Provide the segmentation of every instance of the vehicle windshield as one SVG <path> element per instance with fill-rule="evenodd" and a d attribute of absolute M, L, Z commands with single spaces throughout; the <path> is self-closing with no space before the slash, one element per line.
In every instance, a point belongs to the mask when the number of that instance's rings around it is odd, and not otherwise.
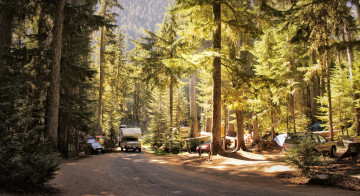
<path fill-rule="evenodd" d="M 127 141 L 125 142 L 130 141 L 138 141 L 138 139 L 136 138 L 124 138 L 124 141 Z"/>
<path fill-rule="evenodd" d="M 96 148 L 101 147 L 102 147 L 99 142 L 93 142 L 95 143 L 91 143 L 92 147 Z"/>

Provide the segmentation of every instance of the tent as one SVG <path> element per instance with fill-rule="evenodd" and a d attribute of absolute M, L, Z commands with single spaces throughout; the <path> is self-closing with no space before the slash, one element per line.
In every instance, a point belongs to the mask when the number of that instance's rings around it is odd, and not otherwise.
<path fill-rule="evenodd" d="M 310 131 L 312 132 L 319 131 L 323 131 L 325 128 L 326 127 L 322 127 L 320 122 L 318 122 L 314 124 L 310 127 Z"/>

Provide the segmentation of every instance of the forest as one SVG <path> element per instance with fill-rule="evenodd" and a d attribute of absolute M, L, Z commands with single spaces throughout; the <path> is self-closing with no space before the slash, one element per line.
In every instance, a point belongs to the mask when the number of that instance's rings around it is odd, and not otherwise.
<path fill-rule="evenodd" d="M 236 136 L 239 144 L 235 150 L 246 149 L 243 136 L 245 130 L 253 130 L 255 143 L 262 135 L 270 134 L 272 138 L 277 134 L 308 131 L 312 124 L 319 122 L 330 132 L 330 140 L 334 140 L 340 135 L 358 136 L 360 132 L 360 79 L 359 48 L 360 2 L 353 0 L 284 0 L 177 0 L 168 2 L 165 17 L 157 29 L 149 29 L 145 25 L 143 36 L 130 40 L 135 45 L 131 51 L 126 50 L 127 42 L 123 27 L 118 25 L 119 14 L 127 9 L 116 0 L 1 0 L 0 8 L 0 183 L 15 186 L 25 181 L 29 187 L 46 182 L 53 177 L 58 167 L 58 157 L 71 150 L 81 151 L 81 144 L 90 135 L 105 135 L 115 140 L 120 124 L 141 127 L 149 142 L 155 148 L 176 148 L 181 135 L 179 131 L 182 126 L 191 126 L 191 137 L 199 136 L 200 131 L 211 132 L 212 154 L 224 154 L 220 139 L 225 135 Z"/>

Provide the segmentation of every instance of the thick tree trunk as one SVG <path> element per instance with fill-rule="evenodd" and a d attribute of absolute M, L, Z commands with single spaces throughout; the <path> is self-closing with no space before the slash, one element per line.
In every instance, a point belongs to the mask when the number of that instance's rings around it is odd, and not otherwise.
<path fill-rule="evenodd" d="M 244 119 L 243 112 L 240 110 L 236 110 L 235 113 L 236 113 L 237 127 L 237 145 L 235 151 L 237 151 L 241 149 L 245 151 L 247 151 L 247 149 L 245 145 L 244 136 Z"/>
<path fill-rule="evenodd" d="M 49 95 L 48 97 L 49 99 L 47 107 L 47 119 L 46 136 L 53 144 L 56 150 L 58 151 L 58 129 L 59 111 L 60 89 L 60 67 L 62 43 L 62 36 L 64 16 L 64 12 L 65 0 L 58 0 L 56 8 L 57 8 L 55 17 L 56 15 L 54 26 L 53 49 L 53 56 L 51 66 L 50 80 Z"/>
<path fill-rule="evenodd" d="M 196 73 L 194 73 L 192 77 L 191 77 L 189 81 L 189 85 L 190 105 L 190 110 L 191 126 L 191 130 L 192 136 L 196 137 L 199 136 L 198 124 L 197 115 L 196 98 Z"/>
<path fill-rule="evenodd" d="M 213 125 L 211 145 L 211 151 L 213 155 L 222 154 L 223 152 L 221 145 L 221 60 L 220 56 L 214 56 L 213 59 Z M 213 37 L 213 49 L 219 53 L 221 49 L 221 3 L 218 1 L 214 1 L 213 4 L 214 26 Z"/>

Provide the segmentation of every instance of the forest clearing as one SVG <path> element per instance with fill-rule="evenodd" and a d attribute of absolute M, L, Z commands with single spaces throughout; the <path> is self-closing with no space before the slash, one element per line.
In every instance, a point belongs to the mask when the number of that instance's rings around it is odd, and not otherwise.
<path fill-rule="evenodd" d="M 345 185 L 331 184 L 334 176 L 336 182 L 349 182 L 341 175 L 350 176 L 358 171 L 358 159 L 360 151 L 360 2 L 356 0 L 284 0 L 59 0 L 0 0 L 0 190 L 23 193 L 27 193 L 41 189 L 58 174 L 67 159 L 88 153 L 86 160 L 96 159 L 100 163 L 100 155 L 116 162 L 133 163 L 131 154 L 117 153 L 106 154 L 119 146 L 126 151 L 136 148 L 139 153 L 133 157 L 150 164 L 147 155 L 141 155 L 141 145 L 149 146 L 148 150 L 158 154 L 172 154 L 184 162 L 184 167 L 191 165 L 205 167 L 206 173 L 218 172 L 231 158 L 248 159 L 244 155 L 261 156 L 274 146 L 286 151 L 282 162 L 295 167 L 297 172 L 313 183 L 321 183 L 336 187 Z M 198 179 L 200 189 L 189 183 L 186 178 L 173 173 L 185 183 L 169 182 L 168 189 L 177 192 L 170 184 L 182 185 L 182 192 L 189 186 L 193 190 L 184 193 L 202 193 L 207 186 Z M 121 131 L 122 124 L 140 131 L 132 139 Z M 207 162 L 205 158 L 194 158 L 197 148 L 199 153 L 207 152 L 216 157 Z M 294 173 L 279 174 L 288 183 L 297 177 Z M 127 171 L 132 166 L 120 167 L 108 164 L 110 170 Z M 158 184 L 148 176 L 144 176 L 147 185 Z M 264 170 L 259 170 L 265 175 L 269 166 L 260 161 Z M 93 176 L 81 170 L 84 180 Z M 236 167 L 243 168 L 248 164 L 240 161 Z M 338 154 L 343 148 L 347 149 L 343 156 Z M 125 191 L 142 195 L 121 186 Z M 218 188 L 226 188 L 226 184 L 220 184 Z M 135 183 L 142 180 L 133 176 Z M 167 176 L 158 168 L 157 173 Z M 219 194 L 235 193 L 230 190 Z M 83 164 L 92 164 L 82 160 L 78 160 Z M 187 157 L 180 152 L 191 153 Z M 113 177 L 122 181 L 125 177 Z M 314 177 L 324 178 L 317 182 Z M 232 144 L 232 153 L 227 149 Z M 256 194 L 248 189 L 249 195 Z"/>

